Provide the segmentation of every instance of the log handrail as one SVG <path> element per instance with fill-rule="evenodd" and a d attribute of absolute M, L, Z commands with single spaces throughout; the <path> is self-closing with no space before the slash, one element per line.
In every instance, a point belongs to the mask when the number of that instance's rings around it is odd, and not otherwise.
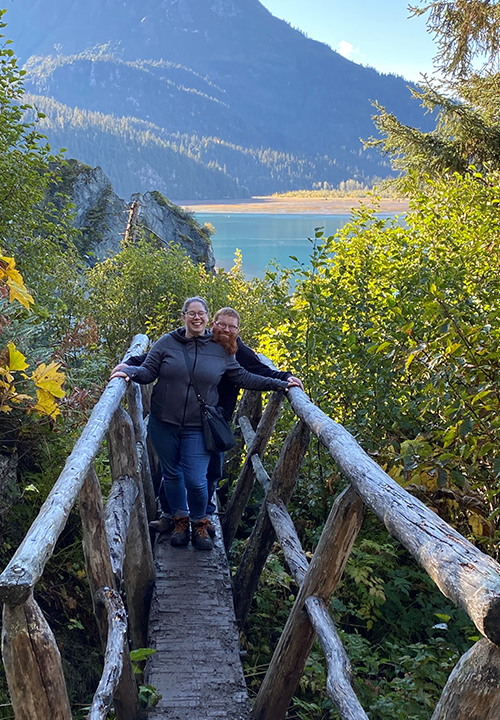
<path fill-rule="evenodd" d="M 483 553 L 420 501 L 395 482 L 377 463 L 368 456 L 349 432 L 314 405 L 300 388 L 292 388 L 289 393 L 293 410 L 308 426 L 327 449 L 344 476 L 348 479 L 367 507 L 371 509 L 385 525 L 390 534 L 397 538 L 416 559 L 434 581 L 444 595 L 467 613 L 480 632 L 496 644 L 500 644 L 500 565 L 492 558 Z"/>
<path fill-rule="evenodd" d="M 255 430 L 243 414 L 239 420 L 248 452 L 223 523 L 225 546 L 230 546 L 256 478 L 267 493 L 259 517 L 234 580 L 235 602 L 241 623 L 249 607 L 262 568 L 276 536 L 299 591 L 252 710 L 253 720 L 282 720 L 301 676 L 314 638 L 318 636 L 328 662 L 327 692 L 343 720 L 367 720 L 350 684 L 348 658 L 327 609 L 329 600 L 339 582 L 362 521 L 364 507 L 371 509 L 428 573 L 446 597 L 465 610 L 485 638 L 463 656 L 449 680 L 432 720 L 476 720 L 467 705 L 481 679 L 500 666 L 500 566 L 390 478 L 362 449 L 351 434 L 315 406 L 299 388 L 291 388 L 288 398 L 299 421 L 286 439 L 271 478 L 261 461 L 281 410 L 284 395 L 274 392 Z M 132 645 L 145 646 L 146 617 L 154 573 L 147 520 L 152 511 L 153 494 L 139 388 L 133 386 L 128 394 L 130 417 L 120 406 L 128 386 L 118 378 L 108 384 L 52 490 L 12 560 L 0 576 L 0 598 L 4 603 L 4 659 L 14 708 L 21 708 L 21 693 L 29 686 L 41 697 L 40 707 L 18 715 L 33 720 L 68 719 L 70 711 L 57 645 L 33 597 L 33 588 L 41 575 L 79 494 L 86 562 L 99 631 L 107 654 L 103 674 L 89 717 L 102 719 L 113 701 L 118 720 L 136 720 L 140 713 L 126 637 L 127 619 L 119 595 L 120 584 L 125 580 Z M 286 505 L 291 496 L 311 430 L 324 445 L 350 485 L 335 501 L 310 564 L 307 560 Z M 105 508 L 92 464 L 106 432 L 113 485 Z M 500 693 L 493 688 L 481 701 L 481 711 L 487 720 L 496 720 L 500 706 Z M 36 640 L 31 646 L 27 670 L 14 656 L 24 644 L 24 636 L 32 631 Z M 136 336 L 125 358 L 147 348 L 147 336 Z M 250 409 L 260 402 L 255 396 L 247 405 Z M 450 714 L 452 700 L 458 711 Z"/>
<path fill-rule="evenodd" d="M 149 502 L 151 506 L 151 477 L 145 452 L 145 433 L 139 389 L 134 387 L 128 396 L 134 423 L 120 405 L 127 389 L 127 383 L 117 378 L 109 382 L 66 462 L 62 471 L 13 558 L 0 576 L 0 599 L 4 602 L 2 647 L 5 669 L 15 715 L 18 720 L 69 720 L 71 714 L 59 651 L 49 626 L 33 597 L 33 587 L 40 578 L 79 495 L 85 560 L 97 624 L 105 655 L 103 674 L 93 701 L 89 717 L 93 719 L 105 718 L 113 702 L 117 720 L 138 720 L 141 714 L 137 685 L 128 651 L 127 616 L 119 593 L 123 578 L 126 588 L 132 647 L 145 647 L 145 616 L 148 610 L 148 599 L 155 577 L 146 514 L 143 480 L 149 485 Z M 113 484 L 105 508 L 93 463 L 106 433 Z M 142 353 L 148 345 L 147 335 L 137 335 L 124 358 Z M 132 533 L 133 539 L 126 548 L 127 539 Z M 140 572 L 136 554 L 140 552 Z M 139 464 L 138 449 L 143 457 Z"/>
<path fill-rule="evenodd" d="M 500 659 L 500 565 L 482 552 L 397 483 L 367 455 L 350 433 L 315 406 L 300 388 L 291 388 L 288 395 L 294 412 L 323 444 L 351 486 L 333 504 L 337 516 L 334 523 L 327 521 L 310 567 L 303 552 L 292 521 L 281 501 L 272 498 L 273 484 L 263 466 L 260 452 L 255 453 L 255 438 L 259 435 L 260 425 L 254 432 L 248 419 L 240 413 L 239 422 L 247 448 L 247 455 L 244 466 L 247 470 L 246 493 L 256 477 L 265 490 L 266 498 L 234 579 L 235 602 L 240 623 L 250 605 L 253 591 L 270 548 L 268 531 L 264 532 L 266 515 L 272 524 L 285 555 L 285 560 L 300 589 L 256 699 L 252 712 L 252 720 L 282 720 L 302 674 L 313 639 L 317 634 L 325 653 L 328 667 L 327 692 L 343 720 L 366 720 L 366 715 L 350 686 L 347 656 L 328 612 L 326 603 L 339 580 L 361 523 L 363 506 L 371 509 L 427 572 L 445 596 L 465 611 L 485 638 L 477 644 L 481 650 L 464 654 L 444 691 L 432 720 L 470 720 L 473 703 L 471 697 L 481 696 L 481 713 L 490 720 L 497 717 L 500 710 L 500 692 L 494 689 L 484 680 L 489 666 L 496 678 Z M 450 698 L 459 693 L 462 700 L 450 714 Z M 230 502 L 234 507 L 240 503 L 237 485 Z M 236 530 L 233 526 L 225 544 L 229 546 Z M 458 690 L 466 681 L 468 690 Z"/>
<path fill-rule="evenodd" d="M 0 601 L 12 605 L 20 604 L 25 601 L 42 574 L 46 563 L 51 556 L 58 538 L 64 527 L 77 498 L 92 463 L 99 449 L 112 417 L 119 406 L 126 391 L 126 385 L 120 378 L 109 382 L 100 399 L 94 408 L 90 418 L 67 460 L 63 469 L 31 527 L 11 560 L 0 576 Z M 145 351 L 148 341 L 146 335 L 137 335 L 134 340 L 125 358 Z"/>

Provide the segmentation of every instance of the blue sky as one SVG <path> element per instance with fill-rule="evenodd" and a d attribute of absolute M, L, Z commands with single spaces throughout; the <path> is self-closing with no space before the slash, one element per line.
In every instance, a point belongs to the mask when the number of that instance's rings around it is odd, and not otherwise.
<path fill-rule="evenodd" d="M 432 38 L 426 31 L 424 18 L 408 18 L 407 2 L 400 0 L 260 0 L 273 14 L 306 32 L 309 37 L 326 43 L 356 63 L 372 66 L 380 72 L 400 74 L 407 79 L 418 80 L 421 71 L 429 74 L 433 71 L 432 59 L 436 51 Z M 412 5 L 418 5 L 418 0 L 412 0 Z"/>

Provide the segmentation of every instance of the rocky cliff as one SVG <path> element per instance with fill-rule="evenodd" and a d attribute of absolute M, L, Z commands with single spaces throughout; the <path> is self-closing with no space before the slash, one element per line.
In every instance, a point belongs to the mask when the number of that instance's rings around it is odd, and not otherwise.
<path fill-rule="evenodd" d="M 144 195 L 138 194 L 133 195 L 129 204 L 114 192 L 111 182 L 100 167 L 92 168 L 75 160 L 70 160 L 59 169 L 61 180 L 53 191 L 67 194 L 74 206 L 74 226 L 81 231 L 80 250 L 90 265 L 115 254 L 120 250 L 120 244 L 124 237 L 130 213 L 131 202 L 136 202 L 138 206 L 137 218 L 139 225 L 149 232 L 164 246 L 175 244 L 181 246 L 195 263 L 202 264 L 209 270 L 213 270 L 215 264 L 209 230 L 198 223 L 193 216 L 172 203 L 158 191 L 149 192 Z"/>

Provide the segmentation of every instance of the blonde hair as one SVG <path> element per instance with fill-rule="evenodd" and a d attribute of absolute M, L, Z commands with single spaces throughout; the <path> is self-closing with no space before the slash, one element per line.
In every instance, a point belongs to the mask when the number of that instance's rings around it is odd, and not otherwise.
<path fill-rule="evenodd" d="M 226 315 L 235 318 L 237 321 L 239 327 L 240 324 L 240 316 L 238 312 L 234 309 L 230 307 L 224 307 L 216 311 L 212 322 L 216 322 L 221 315 Z"/>

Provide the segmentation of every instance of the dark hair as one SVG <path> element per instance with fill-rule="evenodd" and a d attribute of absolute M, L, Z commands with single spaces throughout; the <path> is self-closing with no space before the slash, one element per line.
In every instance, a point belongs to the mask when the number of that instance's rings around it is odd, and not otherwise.
<path fill-rule="evenodd" d="M 208 317 L 209 315 L 209 311 L 207 303 L 204 298 L 199 296 L 195 296 L 186 299 L 183 305 L 181 312 L 184 315 L 187 311 L 189 307 L 193 302 L 197 302 L 201 303 L 204 307 Z"/>

